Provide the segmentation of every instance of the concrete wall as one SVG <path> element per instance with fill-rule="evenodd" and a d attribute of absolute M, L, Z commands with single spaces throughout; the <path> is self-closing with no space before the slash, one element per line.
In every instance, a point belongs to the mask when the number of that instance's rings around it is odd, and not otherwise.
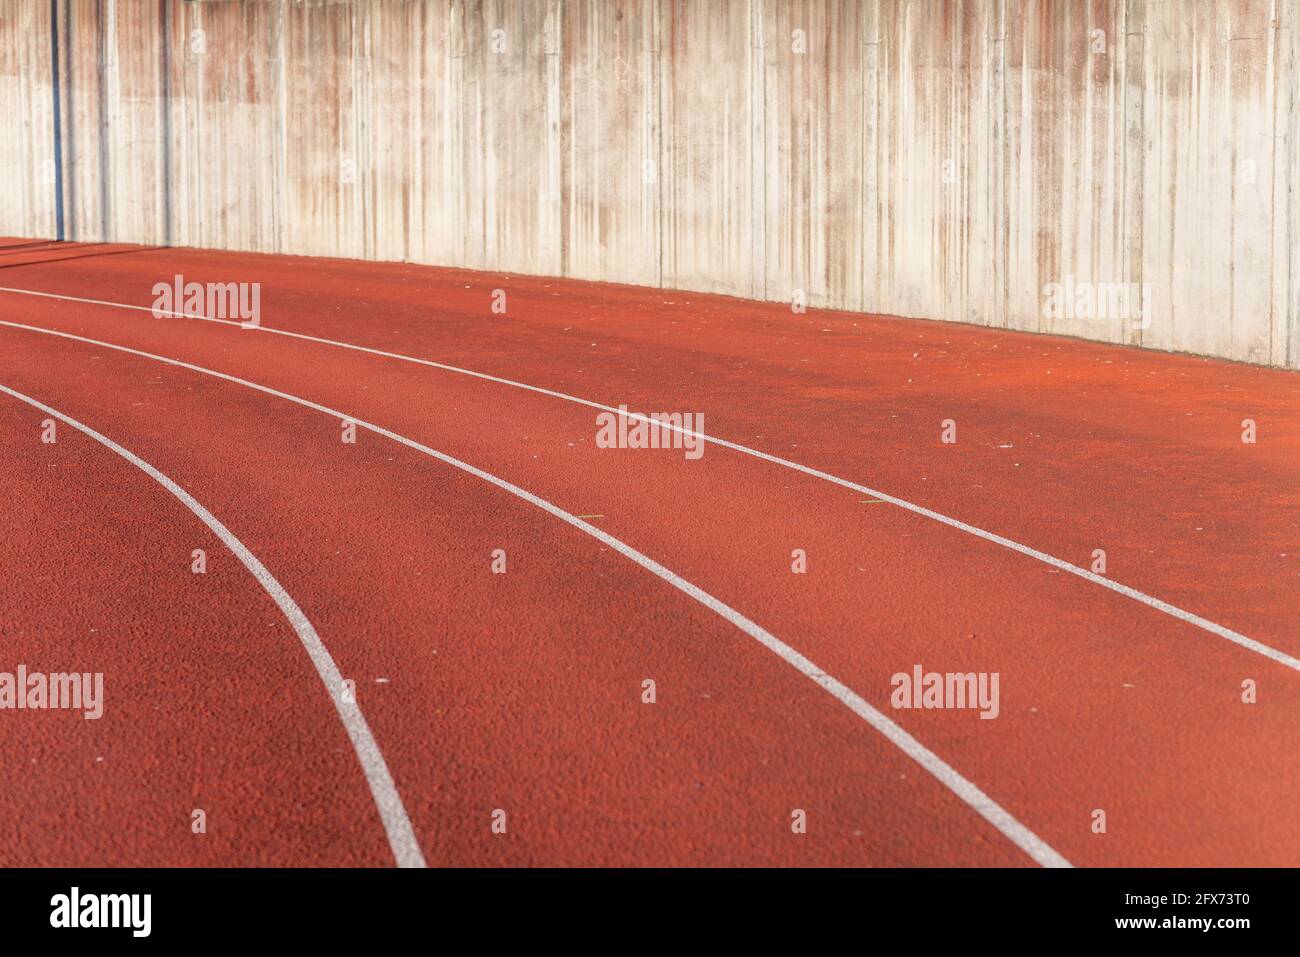
<path fill-rule="evenodd" d="M 955 320 L 1072 335 L 1300 368 L 1298 0 L 265 0 L 183 3 L 166 0 L 58 0 L 66 237 L 403 260 L 641 283 L 790 301 L 801 289 L 810 305 Z M 40 0 L 0 0 L 0 235 L 53 236 L 55 229 L 49 4 Z M 1113 309 L 1045 316 L 1045 287 L 1068 283 L 1149 283 L 1147 320 Z"/>

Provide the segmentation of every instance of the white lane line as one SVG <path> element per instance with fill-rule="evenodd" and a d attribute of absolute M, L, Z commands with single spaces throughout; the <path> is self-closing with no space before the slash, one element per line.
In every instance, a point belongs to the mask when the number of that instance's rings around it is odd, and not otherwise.
<path fill-rule="evenodd" d="M 326 414 L 340 421 L 347 421 L 481 479 L 529 503 L 589 535 L 628 558 L 709 609 L 763 645 L 837 699 L 906 754 L 1037 863 L 1045 867 L 1071 867 L 1067 860 L 976 786 L 867 701 L 791 647 L 725 603 L 620 540 L 546 500 L 506 480 L 411 439 L 341 411 L 245 379 L 178 360 L 111 343 L 62 332 L 0 320 L 1 325 L 82 342 L 146 358 L 234 383 Z"/>
<path fill-rule="evenodd" d="M 238 558 L 277 605 L 291 624 L 308 654 L 350 738 L 378 810 L 397 864 L 401 867 L 422 867 L 426 865 L 407 814 L 385 761 L 359 706 L 342 700 L 343 679 L 334 661 L 305 614 L 281 584 L 250 550 L 200 503 L 165 474 L 127 449 L 83 423 L 1 383 L 0 391 L 30 405 L 80 431 L 136 466 L 164 487 L 215 533 L 227 548 Z"/>
<path fill-rule="evenodd" d="M 1245 635 L 1116 581 L 1005 537 L 900 498 L 813 468 L 746 446 L 698 432 L 702 440 L 869 496 L 1005 548 L 1091 582 L 1300 672 L 1300 659 Z M 430 367 L 528 391 L 608 412 L 620 413 L 618 408 L 550 389 L 434 361 L 280 329 L 257 326 L 256 330 Z M 147 312 L 153 312 L 149 307 L 0 286 L 0 291 Z M 167 312 L 163 315 L 240 326 L 239 322 L 186 313 Z M 692 430 L 666 422 L 658 424 L 685 435 L 697 436 Z M 628 411 L 626 417 L 655 424 L 645 415 Z"/>

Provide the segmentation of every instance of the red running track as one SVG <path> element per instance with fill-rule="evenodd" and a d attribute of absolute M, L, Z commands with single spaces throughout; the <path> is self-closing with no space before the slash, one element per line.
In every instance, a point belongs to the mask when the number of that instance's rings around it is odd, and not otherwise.
<path fill-rule="evenodd" d="M 0 669 L 104 672 L 104 715 L 0 710 L 0 864 L 536 865 L 1294 865 L 1300 861 L 1300 636 L 1300 378 L 1290 372 L 958 325 L 783 308 L 714 296 L 404 265 L 118 246 L 0 243 L 0 412 L 5 510 Z M 356 698 L 343 700 L 282 607 L 214 531 L 152 475 L 62 419 L 53 445 L 40 442 L 48 413 L 13 392 L 86 426 L 164 474 L 227 528 L 293 601 Z M 710 441 L 697 461 L 676 450 L 597 449 L 597 409 L 571 398 L 643 412 L 703 412 Z M 261 328 L 148 314 L 154 283 L 261 282 Z M 892 675 L 924 670 L 999 674 L 999 715 L 891 707 Z M 344 724 L 360 715 L 373 738 L 368 758 Z M 1105 580 L 1086 578 L 1096 548 L 1106 550 Z M 355 444 L 342 442 L 342 417 L 361 422 Z M 942 420 L 957 422 L 957 444 L 940 443 Z M 207 551 L 208 573 L 191 572 L 192 549 Z M 1258 442 L 1240 441 L 1244 418 L 1257 422 Z M 792 550 L 806 552 L 807 573 L 792 574 Z M 493 289 L 506 291 L 506 314 L 491 311 Z M 492 573 L 494 549 L 507 553 L 506 574 Z"/>

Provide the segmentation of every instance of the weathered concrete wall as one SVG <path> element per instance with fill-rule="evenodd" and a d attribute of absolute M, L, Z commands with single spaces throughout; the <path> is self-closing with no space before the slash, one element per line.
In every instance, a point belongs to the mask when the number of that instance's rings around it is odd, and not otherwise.
<path fill-rule="evenodd" d="M 65 236 L 413 261 L 662 285 L 824 306 L 1046 331 L 1300 368 L 1300 181 L 1298 0 L 295 0 L 181 3 L 170 0 L 58 0 Z M 0 0 L 0 234 L 49 237 L 55 233 L 50 5 L 40 0 Z M 1104 283 L 1149 284 L 1145 318 L 1116 300 L 1050 312 L 1051 283 L 1085 298 Z"/>

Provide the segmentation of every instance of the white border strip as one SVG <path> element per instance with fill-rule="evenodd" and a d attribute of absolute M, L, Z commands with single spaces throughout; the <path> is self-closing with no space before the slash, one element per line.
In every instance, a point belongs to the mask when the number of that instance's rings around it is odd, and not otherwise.
<path fill-rule="evenodd" d="M 425 862 L 408 816 L 385 761 L 358 704 L 344 702 L 342 698 L 343 678 L 331 656 L 302 610 L 281 584 L 250 550 L 201 504 L 166 475 L 127 449 L 81 422 L 1 383 L 0 391 L 28 404 L 82 432 L 140 469 L 170 492 L 209 528 L 241 562 L 278 606 L 292 626 L 310 658 L 349 736 L 383 823 L 392 852 L 399 867 L 426 867 Z"/>
<path fill-rule="evenodd" d="M 903 499 L 795 462 L 739 444 L 664 422 L 661 426 L 807 475 L 872 497 L 1031 558 L 1115 592 L 1165 614 L 1236 644 L 1293 670 L 1300 671 L 1300 659 L 1245 635 L 1123 584 L 1028 546 Z M 557 391 L 438 362 L 339 341 L 259 325 L 250 329 L 408 362 L 516 388 L 609 412 L 621 413 L 617 408 Z M 0 291 L 153 313 L 149 307 L 0 286 Z M 240 326 L 239 321 L 218 319 L 196 314 L 169 312 L 163 315 Z M 642 413 L 625 412 L 626 417 L 656 424 Z"/>
<path fill-rule="evenodd" d="M 428 446 L 330 407 L 228 374 L 119 345 L 57 331 L 0 320 L 0 325 L 51 335 L 127 353 L 210 376 L 268 394 L 354 424 L 481 479 L 533 505 L 607 545 L 709 609 L 763 645 L 837 699 L 906 754 L 1037 863 L 1045 867 L 1070 867 L 1071 863 L 977 787 L 882 712 L 791 647 L 731 607 L 620 540 L 521 487 Z"/>

